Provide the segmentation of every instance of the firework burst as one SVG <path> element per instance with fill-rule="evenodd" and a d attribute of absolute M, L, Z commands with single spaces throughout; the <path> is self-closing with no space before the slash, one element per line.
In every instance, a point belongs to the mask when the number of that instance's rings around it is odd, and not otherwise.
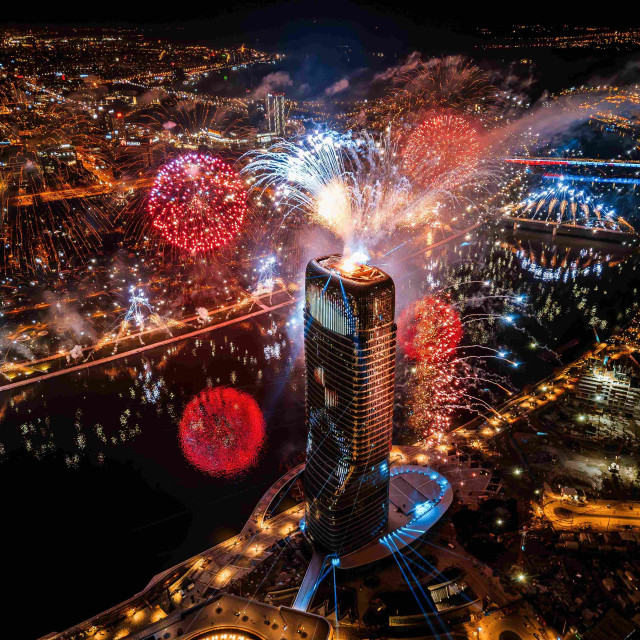
<path fill-rule="evenodd" d="M 403 313 L 399 320 L 399 343 L 403 351 L 412 361 L 436 364 L 449 361 L 453 356 L 463 337 L 462 323 L 458 311 L 450 304 L 435 296 L 427 296 L 417 302 Z"/>
<path fill-rule="evenodd" d="M 149 197 L 148 208 L 153 227 L 170 244 L 191 254 L 206 254 L 230 243 L 238 234 L 247 211 L 247 195 L 242 182 L 235 171 L 226 163 L 218 157 L 202 154 L 187 154 L 163 166 L 158 173 Z"/>
<path fill-rule="evenodd" d="M 462 56 L 449 56 L 441 58 L 433 58 L 425 61 L 415 58 L 404 65 L 392 80 L 391 88 L 386 98 L 382 103 L 387 122 L 419 122 L 423 114 L 428 111 L 446 109 L 461 113 L 473 113 L 489 109 L 496 99 L 496 91 L 489 75 L 472 62 Z"/>
<path fill-rule="evenodd" d="M 169 132 L 178 138 L 198 136 L 206 136 L 213 133 L 231 129 L 241 138 L 246 136 L 253 132 L 252 128 L 248 126 L 246 121 L 247 105 L 240 100 L 230 100 L 222 106 L 204 98 L 198 100 L 166 99 L 159 105 L 154 105 L 139 119 L 142 123 L 148 126 L 155 132 Z"/>
<path fill-rule="evenodd" d="M 388 130 L 383 136 L 375 137 L 368 133 L 352 134 L 325 133 L 306 137 L 296 142 L 282 141 L 265 152 L 251 153 L 243 172 L 251 177 L 254 189 L 273 191 L 278 210 L 284 210 L 284 217 L 297 216 L 306 217 L 330 230 L 343 239 L 347 248 L 361 246 L 374 246 L 397 229 L 405 228 L 419 230 L 438 221 L 439 212 L 443 204 L 460 200 L 462 187 L 473 182 L 477 176 L 465 166 L 460 166 L 457 179 L 448 182 L 434 180 L 426 184 L 418 184 L 410 179 L 403 169 L 399 141 Z M 460 189 L 456 192 L 452 188 L 453 183 Z"/>
<path fill-rule="evenodd" d="M 247 394 L 231 388 L 219 387 L 205 390 L 189 401 L 185 408 L 179 427 L 179 437 L 182 450 L 187 460 L 199 470 L 212 476 L 233 477 L 244 473 L 256 463 L 265 439 L 265 425 L 262 413 L 254 399 Z"/>
<path fill-rule="evenodd" d="M 449 303 L 436 296 L 428 296 L 417 302 L 401 316 L 399 324 L 399 343 L 405 354 L 413 363 L 412 371 L 414 376 L 409 402 L 411 407 L 409 422 L 411 429 L 425 435 L 444 434 L 450 427 L 452 413 L 460 401 L 463 391 L 460 383 L 459 364 L 456 358 L 456 353 L 463 336 L 462 324 L 458 311 Z"/>
<path fill-rule="evenodd" d="M 467 117 L 446 113 L 435 113 L 426 117 L 423 122 L 413 129 L 408 136 L 403 155 L 404 170 L 426 188 L 437 181 L 455 187 L 457 182 L 463 181 L 474 172 L 479 160 L 479 142 L 477 132 Z"/>
<path fill-rule="evenodd" d="M 516 368 L 519 363 L 509 359 L 507 351 L 491 346 L 495 327 L 507 325 L 516 329 L 515 316 L 510 309 L 523 309 L 526 297 L 503 292 L 488 294 L 489 281 L 467 281 L 464 287 L 466 294 L 458 290 L 455 302 L 451 298 L 451 291 L 439 289 L 414 303 L 399 317 L 398 342 L 407 359 L 410 382 L 407 399 L 409 428 L 426 440 L 441 440 L 450 429 L 454 418 L 469 414 L 492 416 L 495 412 L 483 396 L 492 395 L 491 388 L 509 394 L 509 382 L 502 376 L 486 367 L 488 359 L 495 359 Z"/>

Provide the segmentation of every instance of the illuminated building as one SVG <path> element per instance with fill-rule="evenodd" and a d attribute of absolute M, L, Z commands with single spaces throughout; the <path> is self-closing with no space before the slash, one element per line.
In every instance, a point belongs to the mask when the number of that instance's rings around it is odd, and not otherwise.
<path fill-rule="evenodd" d="M 351 262 L 341 256 L 332 255 L 310 261 L 306 271 L 305 335 L 306 375 L 306 421 L 309 430 L 304 484 L 306 509 L 306 534 L 316 547 L 328 553 L 343 555 L 364 546 L 386 530 L 389 502 L 389 455 L 391 446 L 396 346 L 396 325 L 394 321 L 395 289 L 392 279 L 378 268 Z"/>
<path fill-rule="evenodd" d="M 270 132 L 278 136 L 284 136 L 285 130 L 285 120 L 284 95 L 280 94 L 268 94 L 266 97 L 266 112 L 268 123 L 268 128 Z"/>
<path fill-rule="evenodd" d="M 630 417 L 640 417 L 640 368 L 638 351 L 617 359 L 605 358 L 601 360 L 595 358 L 589 359 L 587 371 L 580 377 L 577 385 L 575 397 L 591 410 L 624 415 Z"/>
<path fill-rule="evenodd" d="M 276 607 L 256 601 L 214 591 L 211 596 L 188 608 L 166 613 L 160 607 L 152 608 L 146 603 L 129 607 L 123 621 L 123 616 L 99 617 L 61 634 L 51 634 L 45 637 L 51 640 L 66 640 L 90 635 L 96 638 L 128 638 L 132 639 L 175 638 L 182 636 L 191 640 L 299 640 L 304 637 L 310 640 L 332 640 L 333 630 L 329 621 L 317 615 L 295 610 L 282 606 Z M 86 634 L 87 629 L 91 630 L 91 634 Z"/>

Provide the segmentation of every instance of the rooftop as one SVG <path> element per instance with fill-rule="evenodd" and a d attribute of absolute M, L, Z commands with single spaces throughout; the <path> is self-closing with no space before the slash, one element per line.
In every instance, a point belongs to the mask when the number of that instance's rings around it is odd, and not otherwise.
<path fill-rule="evenodd" d="M 349 256 L 335 254 L 319 259 L 318 264 L 329 271 L 342 277 L 356 282 L 369 283 L 386 279 L 388 276 L 382 271 L 379 268 L 355 261 Z"/>

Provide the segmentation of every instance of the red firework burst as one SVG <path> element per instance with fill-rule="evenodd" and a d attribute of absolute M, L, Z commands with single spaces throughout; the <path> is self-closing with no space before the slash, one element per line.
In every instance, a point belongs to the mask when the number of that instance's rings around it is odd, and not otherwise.
<path fill-rule="evenodd" d="M 459 373 L 461 363 L 455 353 L 463 336 L 463 326 L 457 310 L 451 305 L 436 296 L 429 296 L 416 303 L 402 314 L 399 323 L 399 342 L 404 352 L 416 364 L 411 368 L 414 383 L 411 389 L 409 400 L 410 413 L 409 418 L 410 426 L 425 437 L 434 435 L 442 436 L 450 427 L 452 415 L 462 396 L 463 391 L 460 384 Z"/>
<path fill-rule="evenodd" d="M 463 335 L 463 329 L 459 314 L 453 306 L 434 296 L 429 296 L 417 302 L 403 313 L 399 321 L 399 342 L 404 352 L 410 359 L 428 364 L 439 364 L 449 361 L 454 355 L 456 349 L 459 345 Z"/>
<path fill-rule="evenodd" d="M 404 168 L 414 179 L 425 186 L 439 182 L 447 186 L 464 182 L 469 172 L 473 170 L 478 162 L 479 146 L 477 132 L 465 117 L 453 114 L 436 114 L 428 117 L 410 133 L 404 151 Z"/>
<path fill-rule="evenodd" d="M 242 181 L 233 168 L 218 157 L 204 154 L 188 154 L 166 164 L 159 170 L 149 196 L 148 209 L 153 226 L 171 244 L 193 254 L 205 253 L 226 245 L 238 234 L 247 210 L 247 194 Z"/>
<path fill-rule="evenodd" d="M 265 439 L 265 424 L 262 412 L 253 398 L 247 394 L 231 388 L 219 387 L 212 389 L 206 389 L 189 401 L 185 408 L 179 427 L 180 444 L 186 458 L 194 466 L 209 475 L 223 477 L 232 477 L 243 473 L 256 463 Z"/>

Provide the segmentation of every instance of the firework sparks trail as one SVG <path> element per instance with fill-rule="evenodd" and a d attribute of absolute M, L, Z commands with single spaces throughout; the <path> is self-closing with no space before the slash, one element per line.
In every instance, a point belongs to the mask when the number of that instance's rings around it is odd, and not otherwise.
<path fill-rule="evenodd" d="M 426 440 L 433 439 L 440 441 L 450 429 L 454 414 L 461 410 L 484 415 L 492 412 L 490 405 L 473 391 L 478 386 L 495 386 L 507 392 L 504 379 L 487 371 L 483 366 L 488 359 L 495 358 L 516 367 L 520 364 L 509 359 L 506 351 L 479 344 L 470 345 L 462 343 L 466 328 L 478 322 L 489 323 L 500 321 L 513 327 L 516 318 L 511 314 L 460 312 L 460 306 L 476 306 L 487 300 L 486 296 L 473 296 L 463 302 L 452 303 L 445 291 L 441 290 L 416 302 L 401 315 L 398 324 L 398 342 L 410 363 L 411 383 L 408 401 L 408 426 Z M 493 303 L 504 303 L 521 306 L 525 301 L 522 296 L 508 295 L 487 296 Z"/>
<path fill-rule="evenodd" d="M 272 294 L 275 286 L 278 282 L 282 282 L 280 278 L 277 275 L 277 258 L 274 256 L 270 256 L 263 259 L 259 266 L 259 279 L 253 291 L 254 296 L 259 296 L 265 294 Z"/>
<path fill-rule="evenodd" d="M 612 209 L 607 208 L 584 188 L 579 189 L 569 184 L 559 181 L 552 186 L 535 190 L 524 199 L 516 204 L 505 207 L 504 211 L 515 218 L 525 218 L 556 223 L 583 226 L 587 228 L 634 232 L 633 227 Z"/>
<path fill-rule="evenodd" d="M 460 401 L 461 389 L 457 374 L 458 364 L 455 360 L 455 351 L 459 347 L 463 333 L 461 320 L 456 308 L 436 296 L 428 296 L 415 304 L 404 313 L 399 322 L 399 343 L 407 357 L 415 363 L 411 370 L 414 376 L 409 401 L 411 409 L 409 424 L 412 429 L 424 435 L 443 434 L 448 430 L 454 406 Z"/>
<path fill-rule="evenodd" d="M 164 99 L 159 106 L 154 106 L 139 119 L 154 132 L 171 132 L 172 135 L 180 137 L 199 136 L 209 136 L 210 133 L 231 128 L 238 133 L 238 137 L 246 137 L 254 130 L 247 125 L 245 116 L 247 109 L 246 102 L 239 99 L 230 101 L 221 106 L 215 101 L 204 96 L 198 99 Z"/>
<path fill-rule="evenodd" d="M 502 101 L 489 74 L 481 69 L 471 61 L 461 56 L 447 56 L 425 60 L 415 59 L 412 64 L 406 65 L 392 79 L 388 95 L 381 102 L 381 117 L 386 122 L 414 124 L 420 122 L 427 111 L 444 109 L 458 113 L 474 113 L 481 107 L 484 111 L 497 108 Z"/>
<path fill-rule="evenodd" d="M 88 355 L 87 359 L 102 348 L 113 343 L 115 353 L 120 342 L 131 334 L 132 330 L 136 331 L 140 343 L 144 344 L 142 338 L 144 333 L 155 330 L 162 330 L 172 337 L 171 328 L 184 327 L 182 322 L 161 316 L 154 310 L 146 295 L 133 286 L 130 290 L 131 295 L 128 308 L 123 318 L 114 329 L 107 331 L 95 344 Z"/>
<path fill-rule="evenodd" d="M 250 176 L 253 190 L 272 190 L 279 210 L 285 209 L 284 217 L 300 214 L 331 230 L 345 242 L 345 255 L 361 247 L 370 247 L 400 228 L 414 228 L 419 230 L 438 221 L 442 204 L 463 201 L 462 188 L 477 183 L 478 174 L 465 165 L 450 168 L 448 174 L 457 173 L 457 177 L 446 180 L 434 180 L 423 186 L 412 180 L 402 167 L 399 138 L 391 135 L 390 130 L 377 139 L 368 133 L 349 134 L 326 133 L 313 135 L 294 142 L 280 141 L 266 151 L 249 152 L 250 161 L 241 172 Z"/>

